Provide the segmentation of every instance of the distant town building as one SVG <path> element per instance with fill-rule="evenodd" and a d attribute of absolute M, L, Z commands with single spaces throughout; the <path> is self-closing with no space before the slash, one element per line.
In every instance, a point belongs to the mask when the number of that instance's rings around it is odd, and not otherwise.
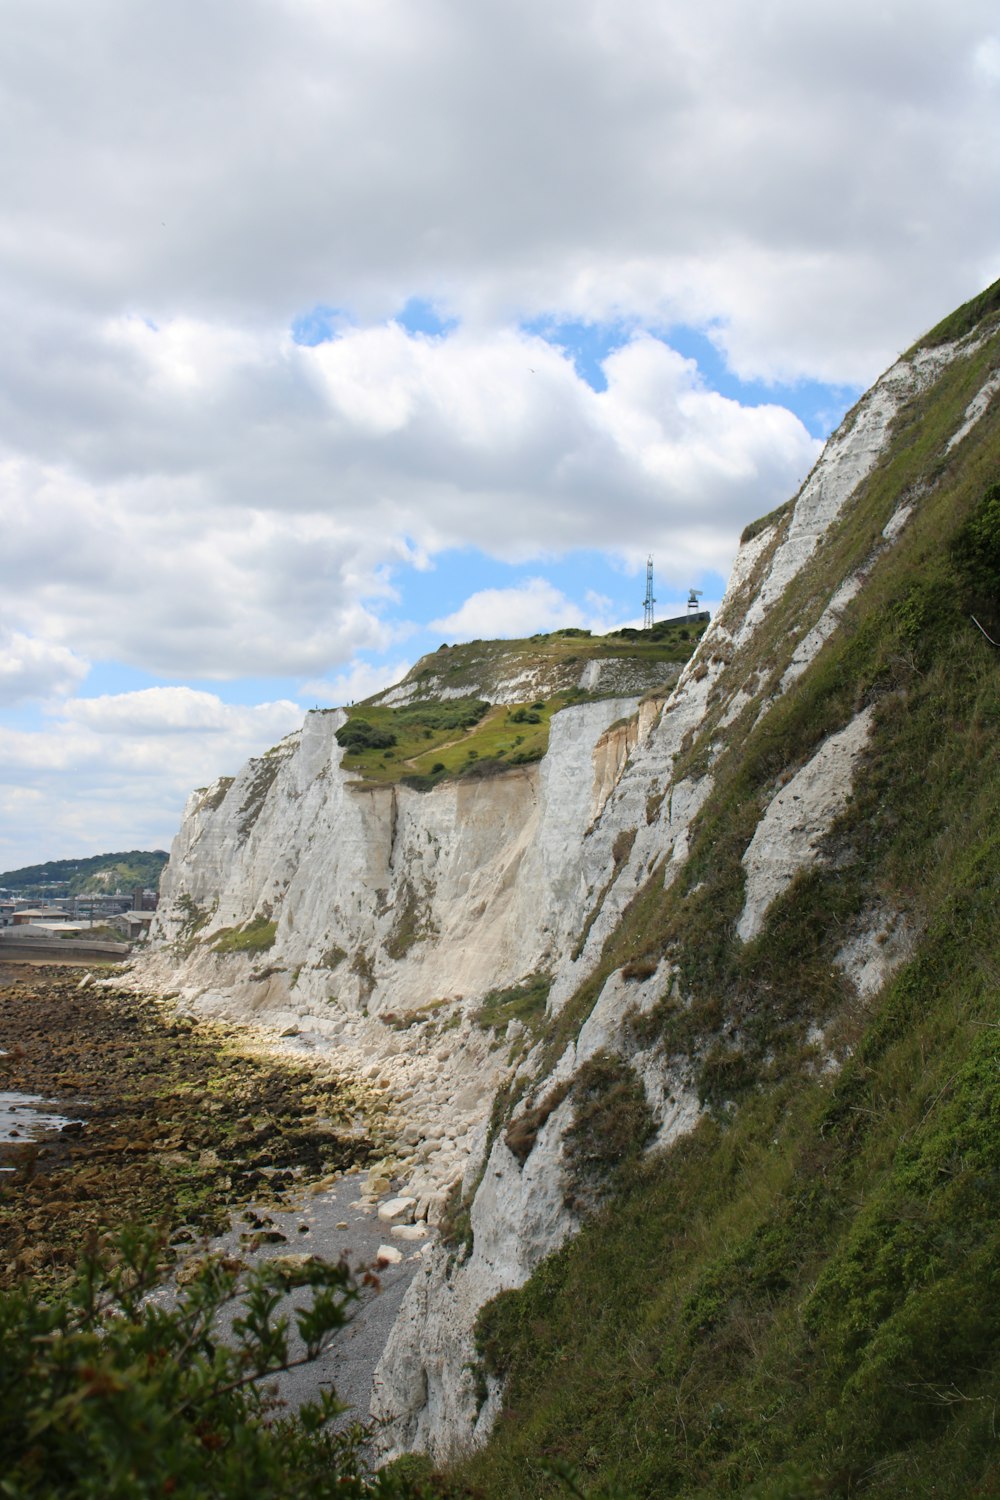
<path fill-rule="evenodd" d="M 148 936 L 150 925 L 153 919 L 153 912 L 133 910 L 124 914 L 119 920 L 125 925 L 127 936 L 130 941 L 143 940 Z"/>

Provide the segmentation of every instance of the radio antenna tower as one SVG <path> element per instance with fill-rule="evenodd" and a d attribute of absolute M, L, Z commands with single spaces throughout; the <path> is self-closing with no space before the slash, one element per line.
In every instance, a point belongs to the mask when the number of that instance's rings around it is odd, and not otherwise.
<path fill-rule="evenodd" d="M 647 560 L 646 573 L 646 593 L 644 601 L 644 614 L 643 629 L 652 628 L 654 621 L 654 606 L 656 602 L 653 593 L 653 559 L 650 555 Z"/>

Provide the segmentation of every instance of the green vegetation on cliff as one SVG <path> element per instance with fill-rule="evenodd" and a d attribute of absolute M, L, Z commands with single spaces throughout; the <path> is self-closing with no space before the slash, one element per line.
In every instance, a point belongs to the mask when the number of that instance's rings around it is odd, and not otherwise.
<path fill-rule="evenodd" d="M 540 760 L 547 750 L 551 717 L 560 710 L 593 697 L 638 696 L 652 686 L 671 684 L 694 650 L 705 625 L 662 622 L 646 632 L 627 629 L 599 638 L 582 630 L 568 629 L 523 640 L 482 642 L 447 647 L 421 660 L 400 686 L 409 696 L 406 702 L 391 706 L 379 695 L 354 708 L 336 736 L 345 751 L 343 765 L 369 783 L 405 782 L 419 790 L 429 790 L 441 780 L 456 777 L 479 778 Z M 522 702 L 493 704 L 490 694 L 514 682 L 523 683 L 525 696 Z M 595 686 L 588 690 L 579 685 L 589 663 L 593 666 Z"/>
<path fill-rule="evenodd" d="M 474 777 L 541 759 L 547 746 L 550 716 L 568 700 L 564 695 L 550 703 L 536 702 L 527 705 L 493 706 L 482 700 L 460 699 L 450 703 L 421 703 L 395 708 L 368 704 L 336 733 L 344 751 L 343 766 L 372 782 L 406 781 L 422 791 L 449 777 Z"/>
<path fill-rule="evenodd" d="M 685 873 L 666 893 L 656 870 L 609 940 L 599 969 L 558 1017 L 548 1048 L 557 1057 L 614 969 L 669 959 L 679 987 L 632 1024 L 636 1049 L 656 1043 L 694 1078 L 705 1111 L 695 1131 L 666 1151 L 623 1163 L 618 1194 L 519 1291 L 504 1293 L 481 1313 L 478 1341 L 486 1370 L 505 1375 L 504 1412 L 485 1451 L 459 1469 L 477 1493 L 512 1500 L 564 1493 L 546 1465 L 555 1459 L 580 1474 L 582 1492 L 650 1497 L 972 1496 L 1000 1493 L 1000 1169 L 1000 755 L 1000 652 L 983 631 L 1000 640 L 1000 406 L 994 405 L 959 445 L 946 446 L 999 357 L 997 333 L 988 321 L 983 344 L 900 412 L 885 456 L 756 634 L 753 663 L 736 658 L 722 675 L 718 711 L 685 749 L 677 774 L 712 772 L 715 788 L 694 825 Z M 786 778 L 864 707 L 873 709 L 873 735 L 848 806 L 822 843 L 823 862 L 800 875 L 770 909 L 760 935 L 744 946 L 734 933 L 746 893 L 742 856 L 763 811 Z M 792 621 L 818 617 L 839 581 L 861 566 L 868 576 L 841 625 L 798 682 L 758 716 L 789 666 Z M 899 946 L 906 960 L 878 994 L 858 996 L 836 958 L 863 933 Z M 720 732 L 721 703 L 752 667 L 761 685 L 742 717 Z M 904 502 L 914 510 L 895 547 L 879 551 L 882 530 Z M 995 321 L 996 290 L 979 304 Z"/>
<path fill-rule="evenodd" d="M 400 684 L 411 690 L 414 699 L 442 696 L 453 698 L 462 693 L 493 699 L 491 688 L 496 681 L 525 680 L 527 696 L 532 696 L 532 684 L 545 689 L 547 695 L 575 687 L 586 665 L 627 658 L 650 666 L 680 664 L 687 660 L 705 626 L 701 623 L 660 621 L 649 630 L 622 629 L 604 636 L 593 636 L 588 630 L 569 628 L 521 639 L 477 640 L 452 646 L 442 645 L 437 651 L 422 658 Z"/>

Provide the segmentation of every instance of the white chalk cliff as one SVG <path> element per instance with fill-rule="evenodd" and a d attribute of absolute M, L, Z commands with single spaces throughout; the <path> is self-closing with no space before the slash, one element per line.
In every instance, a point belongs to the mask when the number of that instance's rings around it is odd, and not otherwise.
<path fill-rule="evenodd" d="M 378 1371 L 374 1407 L 387 1453 L 422 1447 L 437 1456 L 484 1437 L 497 1410 L 498 1390 L 474 1380 L 472 1329 L 477 1310 L 497 1292 L 521 1284 L 579 1222 L 564 1190 L 562 1158 L 573 1098 L 552 1092 L 598 1051 L 620 1055 L 640 1080 L 657 1123 L 656 1150 L 692 1127 L 700 1111 L 688 1065 L 637 1043 L 622 1021 L 653 1006 L 675 981 L 669 960 L 657 953 L 643 972 L 611 972 L 555 1056 L 517 1021 L 502 1040 L 475 1020 L 484 995 L 541 972 L 550 977 L 549 1025 L 593 974 L 628 905 L 653 879 L 669 886 L 685 868 L 691 824 L 712 797 L 714 762 L 728 744 L 794 690 L 847 614 L 879 558 L 896 545 L 920 507 L 920 492 L 901 495 L 866 554 L 827 566 L 823 551 L 885 454 L 897 413 L 979 347 L 974 335 L 900 360 L 844 420 L 797 497 L 740 548 L 723 606 L 674 686 L 577 703 L 554 715 L 545 759 L 484 780 L 446 780 L 432 790 L 363 785 L 341 767 L 340 711 L 309 713 L 301 730 L 231 780 L 192 795 L 165 874 L 152 946 L 141 962 L 141 981 L 177 993 L 192 1010 L 265 1025 L 328 1052 L 344 1069 L 391 1081 L 389 1124 L 418 1214 L 437 1224 L 449 1189 L 463 1182 L 472 1232 L 471 1249 L 431 1242 L 425 1250 Z M 817 857 L 822 837 L 848 802 L 869 735 L 871 710 L 861 707 L 802 764 L 784 768 L 745 851 L 746 896 L 736 933 L 747 943 L 760 931 L 772 901 Z M 888 969 L 892 915 L 881 914 L 870 930 L 845 936 L 843 968 L 860 986 Z M 477 686 L 492 702 L 517 701 L 534 690 L 519 659 L 506 682 L 496 666 L 488 683 L 437 684 L 442 699 Z M 257 955 L 214 952 L 212 935 L 254 921 L 275 923 L 273 946 Z M 505 1143 L 506 1123 L 548 1095 L 555 1101 L 523 1161 Z M 971 396 L 950 445 L 964 440 L 1000 388 L 994 375 Z M 515 1104 L 489 1122 L 500 1087 Z M 411 684 L 383 700 L 407 702 Z"/>

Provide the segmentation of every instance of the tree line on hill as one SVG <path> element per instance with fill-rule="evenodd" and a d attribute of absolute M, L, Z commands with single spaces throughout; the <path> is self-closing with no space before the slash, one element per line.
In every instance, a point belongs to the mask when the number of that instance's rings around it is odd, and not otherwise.
<path fill-rule="evenodd" d="M 134 850 L 124 852 L 108 853 L 77 859 L 54 860 L 0 873 L 0 889 L 27 899 L 38 897 L 58 898 L 93 892 L 113 892 L 118 889 L 129 890 L 139 887 L 157 889 L 161 873 L 168 859 L 167 852 L 160 850 L 147 851 Z"/>

